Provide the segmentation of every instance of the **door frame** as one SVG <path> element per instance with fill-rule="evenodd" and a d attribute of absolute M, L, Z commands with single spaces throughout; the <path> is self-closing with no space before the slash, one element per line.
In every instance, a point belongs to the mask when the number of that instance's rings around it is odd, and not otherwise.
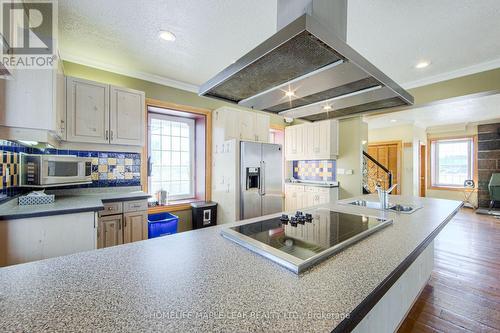
<path fill-rule="evenodd" d="M 419 141 L 419 150 L 418 154 L 419 158 L 419 195 L 420 197 L 424 197 L 426 196 L 427 188 L 427 167 L 428 169 L 427 162 L 427 146 L 421 141 Z"/>
<path fill-rule="evenodd" d="M 397 147 L 397 177 L 398 183 L 397 194 L 401 194 L 402 193 L 402 189 L 403 183 L 402 185 L 401 171 L 403 164 L 402 146 L 403 146 L 402 140 L 394 140 L 392 141 L 387 141 L 369 142 L 367 148 L 375 146 L 379 146 L 396 145 Z"/>

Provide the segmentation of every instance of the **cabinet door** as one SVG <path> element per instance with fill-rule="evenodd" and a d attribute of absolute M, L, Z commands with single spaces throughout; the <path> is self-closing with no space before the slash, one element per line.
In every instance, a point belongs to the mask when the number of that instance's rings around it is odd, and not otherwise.
<path fill-rule="evenodd" d="M 255 134 L 254 130 L 255 126 L 255 114 L 251 112 L 249 112 L 241 111 L 239 115 L 239 119 L 240 139 L 242 140 L 255 141 Z"/>
<path fill-rule="evenodd" d="M 317 131 L 319 135 L 320 142 L 318 147 L 317 158 L 322 159 L 327 159 L 336 158 L 338 155 L 338 120 L 328 120 L 328 121 L 317 122 L 318 127 Z"/>
<path fill-rule="evenodd" d="M 306 125 L 301 125 L 296 127 L 295 140 L 295 147 L 296 155 L 293 157 L 298 160 L 303 160 L 307 159 L 305 155 L 306 155 L 305 149 L 306 147 L 305 138 L 306 140 Z"/>
<path fill-rule="evenodd" d="M 101 217 L 99 220 L 98 239 L 98 248 L 103 248 L 123 244 L 123 233 L 122 226 L 123 218 L 121 214 L 119 215 L 114 215 Z"/>
<path fill-rule="evenodd" d="M 110 129 L 109 136 L 111 144 L 121 144 L 142 146 L 144 142 L 145 116 L 145 97 L 144 92 L 112 86 L 110 89 Z"/>
<path fill-rule="evenodd" d="M 318 133 L 317 147 L 315 152 L 319 158 L 328 159 L 337 154 L 336 152 L 332 151 L 332 144 L 331 139 L 332 135 L 331 130 L 331 125 L 332 121 L 324 121 L 318 123 L 317 131 Z"/>
<path fill-rule="evenodd" d="M 62 140 L 66 140 L 66 81 L 64 75 L 63 70 L 60 64 L 55 75 L 55 92 L 54 97 L 56 110 L 56 114 L 55 121 L 56 121 L 55 128 L 55 132 L 58 137 Z"/>
<path fill-rule="evenodd" d="M 255 114 L 255 126 L 254 131 L 256 138 L 254 139 L 258 142 L 268 143 L 269 141 L 270 117 L 266 115 L 259 114 Z"/>
<path fill-rule="evenodd" d="M 0 99 L 0 125 L 4 126 L 48 130 L 55 130 L 55 118 L 54 114 L 55 110 L 53 102 L 54 78 L 55 72 L 51 69 L 39 69 L 21 70 L 11 70 L 12 79 L 6 80 L 0 80 L 0 87 L 3 91 L 4 97 Z"/>
<path fill-rule="evenodd" d="M 321 156 L 321 153 L 325 151 L 325 147 L 327 149 L 325 142 L 329 140 L 324 136 L 328 136 L 328 134 L 324 129 L 324 122 L 319 122 L 321 123 L 315 123 L 311 125 L 312 131 L 312 153 L 314 157 L 314 158 L 321 157 L 325 157 L 323 156 L 325 155 Z"/>
<path fill-rule="evenodd" d="M 138 211 L 140 212 L 124 213 L 123 238 L 123 243 L 128 243 L 148 239 L 148 231 L 147 212 L 143 211 Z"/>
<path fill-rule="evenodd" d="M 104 84 L 75 78 L 68 77 L 66 82 L 67 102 L 67 141 L 95 143 L 109 143 L 109 86 Z"/>
<path fill-rule="evenodd" d="M 285 128 L 285 157 L 286 161 L 293 160 L 294 155 L 293 150 L 294 152 L 294 144 L 295 128 L 292 126 L 290 126 Z"/>

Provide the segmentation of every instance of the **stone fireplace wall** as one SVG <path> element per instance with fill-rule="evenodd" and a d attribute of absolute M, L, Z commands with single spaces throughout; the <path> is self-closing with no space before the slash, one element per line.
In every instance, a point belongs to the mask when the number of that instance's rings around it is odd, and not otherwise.
<path fill-rule="evenodd" d="M 478 202 L 480 207 L 488 207 L 490 200 L 488 189 L 490 178 L 493 173 L 500 173 L 500 123 L 493 124 L 479 125 L 478 129 Z M 500 202 L 498 202 L 495 207 L 500 207 Z"/>

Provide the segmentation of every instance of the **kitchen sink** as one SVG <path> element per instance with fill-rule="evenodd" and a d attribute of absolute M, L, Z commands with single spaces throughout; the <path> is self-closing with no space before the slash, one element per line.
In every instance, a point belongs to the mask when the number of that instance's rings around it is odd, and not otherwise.
<path fill-rule="evenodd" d="M 415 208 L 411 206 L 404 205 L 398 204 L 397 204 L 393 206 L 388 209 L 391 210 L 398 212 L 410 213 L 415 210 Z"/>
<path fill-rule="evenodd" d="M 385 210 L 397 212 L 399 213 L 410 214 L 419 209 L 423 207 L 419 206 L 405 204 L 393 204 L 389 203 L 389 207 Z M 341 202 L 341 204 L 345 204 L 363 207 L 374 209 L 383 210 L 382 205 L 377 201 L 356 200 L 351 202 Z"/>

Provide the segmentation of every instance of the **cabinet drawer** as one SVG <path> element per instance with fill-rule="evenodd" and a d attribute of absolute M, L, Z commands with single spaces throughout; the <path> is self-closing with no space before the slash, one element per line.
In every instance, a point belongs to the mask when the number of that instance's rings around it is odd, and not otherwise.
<path fill-rule="evenodd" d="M 328 195 L 330 192 L 330 188 L 317 188 L 317 193 L 324 194 Z"/>
<path fill-rule="evenodd" d="M 104 206 L 104 210 L 100 211 L 99 212 L 99 216 L 104 216 L 108 215 L 119 214 L 123 212 L 122 202 L 112 202 L 108 203 L 105 203 Z"/>
<path fill-rule="evenodd" d="M 290 193 L 297 192 L 302 192 L 304 191 L 304 187 L 303 185 L 299 185 L 287 184 L 285 186 L 285 191 Z"/>
<path fill-rule="evenodd" d="M 146 211 L 148 208 L 147 200 L 138 200 L 136 201 L 127 201 L 123 203 L 124 207 L 123 210 L 125 213 L 129 212 L 142 211 Z"/>
<path fill-rule="evenodd" d="M 305 192 L 314 193 L 318 192 L 317 191 L 317 188 L 313 186 L 305 186 Z"/>

